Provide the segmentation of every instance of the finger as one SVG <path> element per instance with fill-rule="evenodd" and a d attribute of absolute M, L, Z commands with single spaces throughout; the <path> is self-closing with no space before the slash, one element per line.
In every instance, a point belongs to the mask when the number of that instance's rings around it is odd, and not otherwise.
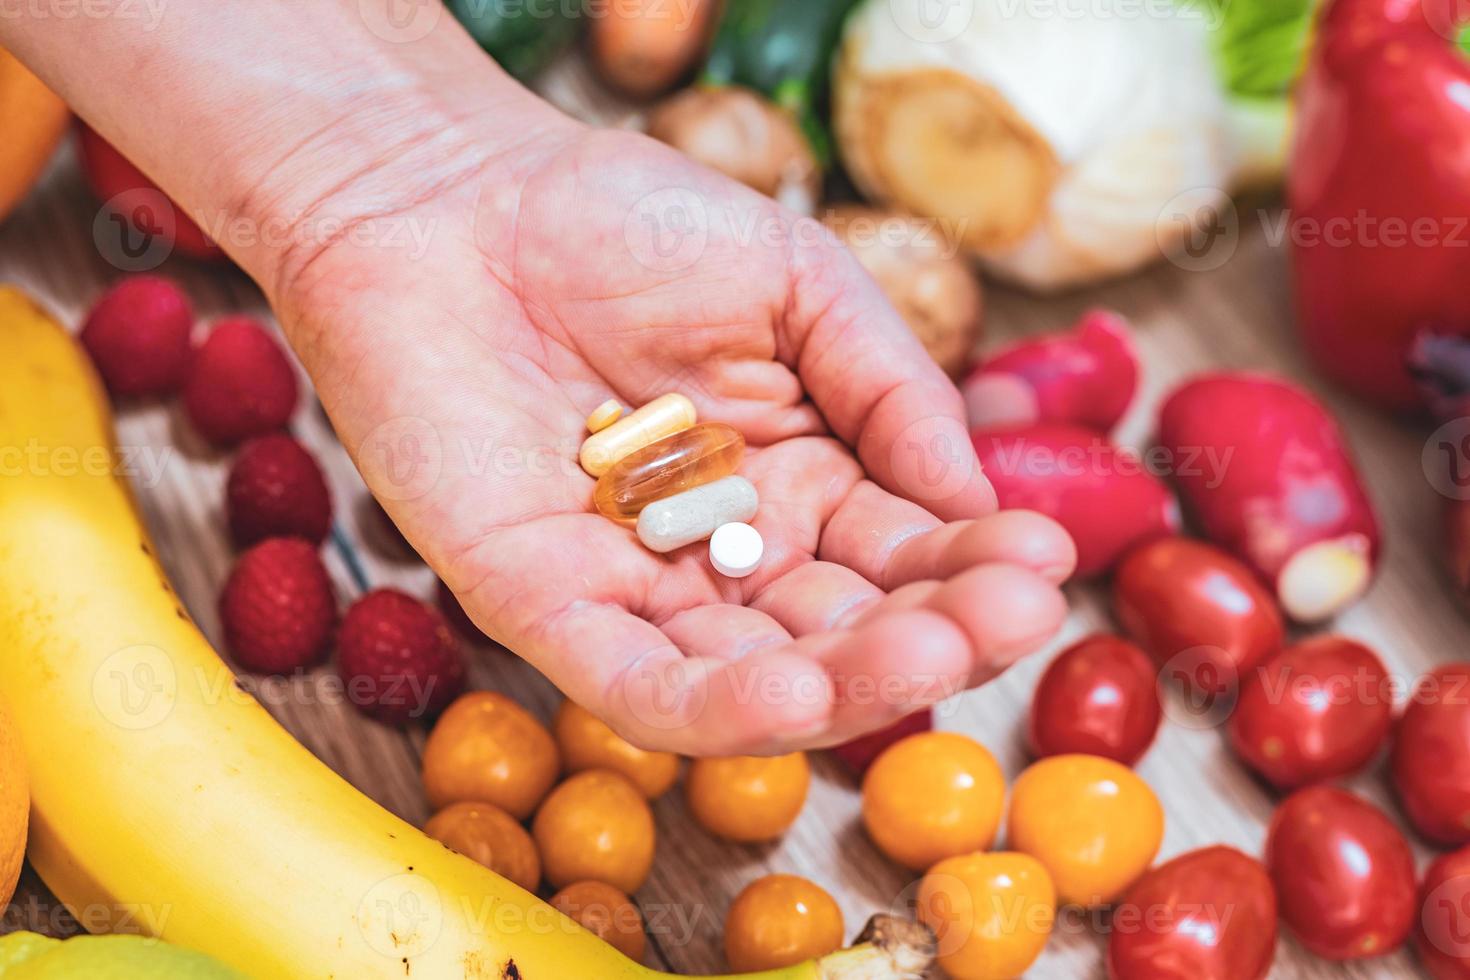
<path fill-rule="evenodd" d="M 786 329 L 799 377 L 834 431 L 856 451 L 868 473 L 881 485 L 949 520 L 976 517 L 997 509 L 995 494 L 982 472 L 968 435 L 961 396 L 852 256 L 842 249 L 819 248 L 798 249 Z"/>
<path fill-rule="evenodd" d="M 696 607 L 682 611 L 660 625 L 662 632 L 688 656 L 730 660 L 738 660 L 760 648 L 791 643 L 792 635 L 778 621 L 765 613 L 749 607 L 730 604 L 717 604 Z"/>
<path fill-rule="evenodd" d="M 956 623 L 969 638 L 974 654 L 970 683 L 974 685 L 990 680 L 1025 655 L 1037 649 L 1061 628 L 1067 613 L 1066 600 L 1059 587 L 1029 569 L 1007 564 L 990 564 L 969 570 L 945 582 L 930 595 L 923 608 L 943 614 Z"/>
<path fill-rule="evenodd" d="M 753 607 L 767 614 L 793 635 L 799 636 L 831 630 L 843 622 L 883 599 L 883 592 L 853 570 L 830 562 L 815 561 L 803 563 L 767 585 L 752 601 Z"/>
<path fill-rule="evenodd" d="M 894 612 L 920 608 L 926 605 L 930 598 L 944 583 L 936 580 L 925 580 L 910 583 L 890 592 L 877 604 L 856 610 L 854 616 L 841 624 L 845 627 L 859 626 L 877 617 Z"/>
<path fill-rule="evenodd" d="M 921 507 L 892 495 L 869 482 L 853 488 L 824 530 L 817 557 L 851 567 L 883 589 L 892 589 L 911 581 L 948 578 L 977 565 L 1000 561 L 1029 568 L 1053 582 L 1064 582 L 1075 568 L 1076 552 L 1069 535 L 1052 519 L 1030 511 L 1001 511 L 973 520 L 942 524 Z"/>

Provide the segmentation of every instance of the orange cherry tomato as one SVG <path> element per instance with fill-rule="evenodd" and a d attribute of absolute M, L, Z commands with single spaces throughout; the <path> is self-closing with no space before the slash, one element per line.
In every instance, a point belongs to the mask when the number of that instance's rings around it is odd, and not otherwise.
<path fill-rule="evenodd" d="M 1048 871 L 1037 859 L 1021 853 L 973 853 L 937 862 L 920 881 L 917 905 L 918 918 L 936 932 L 940 965 L 953 980 L 1011 980 L 1022 975 L 1041 953 L 1052 931 L 1055 916 L 1056 894 Z"/>
<path fill-rule="evenodd" d="M 771 875 L 752 882 L 736 898 L 728 912 L 725 925 L 725 952 L 731 968 L 741 973 L 775 969 L 798 964 L 827 955 L 844 946 L 843 916 L 835 900 L 818 885 L 804 878 L 791 875 Z"/>
<path fill-rule="evenodd" d="M 553 731 L 566 772 L 574 773 L 592 769 L 607 769 L 624 775 L 651 800 L 660 797 L 672 787 L 678 776 L 679 760 L 675 754 L 640 749 L 618 735 L 603 721 L 568 699 L 562 703 L 553 721 Z"/>
<path fill-rule="evenodd" d="M 608 770 L 591 770 L 570 777 L 551 792 L 537 813 L 531 831 L 540 850 L 546 877 L 554 887 L 561 888 L 582 880 L 602 881 L 629 895 L 638 890 L 649 875 L 654 855 L 656 834 L 653 816 L 643 795 L 624 777 Z"/>
<path fill-rule="evenodd" d="M 497 692 L 475 691 L 461 696 L 446 710 L 426 741 L 422 763 L 423 782 L 430 805 L 437 810 L 459 801 L 487 802 L 499 806 L 520 821 L 528 817 L 554 783 L 560 767 L 556 744 L 544 726 L 513 700 Z"/>
<path fill-rule="evenodd" d="M 1021 774 L 1013 786 L 1008 828 L 1011 847 L 1038 859 L 1048 869 L 1062 903 L 1090 907 L 1111 903 L 1148 869 L 1160 846 L 1164 825 L 1164 811 L 1149 786 L 1129 768 L 1107 758 L 1076 754 L 1051 757 L 1035 763 Z"/>
<path fill-rule="evenodd" d="M 1004 809 L 1005 785 L 1002 771 L 991 753 L 974 739 L 952 732 L 927 732 L 907 737 L 885 750 L 867 771 L 862 786 L 863 821 L 872 840 L 890 859 L 920 872 L 945 858 L 988 849 L 993 842 Z"/>
<path fill-rule="evenodd" d="M 642 960 L 647 945 L 643 920 L 638 908 L 626 895 L 610 885 L 596 881 L 581 881 L 569 885 L 550 898 L 551 905 L 636 962 Z"/>
<path fill-rule="evenodd" d="M 750 843 L 778 839 L 797 819 L 805 802 L 810 782 L 809 764 L 803 752 L 773 757 L 738 757 L 695 759 L 691 765 L 685 787 L 688 804 L 696 820 L 713 834 L 732 841 Z"/>
<path fill-rule="evenodd" d="M 470 802 L 461 802 L 453 804 L 431 817 L 424 827 L 425 833 L 456 852 L 472 859 L 529 891 L 534 892 L 540 884 L 541 866 L 535 843 L 521 824 L 503 810 L 491 804 Z"/>

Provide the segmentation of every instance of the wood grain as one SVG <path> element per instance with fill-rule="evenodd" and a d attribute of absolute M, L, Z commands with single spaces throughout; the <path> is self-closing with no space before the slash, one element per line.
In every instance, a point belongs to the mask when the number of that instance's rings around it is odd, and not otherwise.
<path fill-rule="evenodd" d="M 1270 369 L 1298 377 L 1322 394 L 1351 431 L 1387 528 L 1388 551 L 1381 578 L 1367 600 L 1343 616 L 1334 628 L 1374 645 L 1405 684 L 1434 664 L 1462 655 L 1467 628 L 1436 566 L 1438 502 L 1420 468 L 1424 432 L 1374 414 L 1314 380 L 1292 340 L 1283 251 L 1268 242 L 1270 212 L 1242 205 L 1239 242 L 1223 268 L 1199 273 L 1163 266 L 1121 283 L 1066 298 L 1042 300 L 1001 289 L 992 290 L 987 342 L 1065 325 L 1087 306 L 1110 305 L 1134 319 L 1147 367 L 1146 390 L 1121 432 L 1125 443 L 1143 445 L 1161 393 L 1191 372 L 1214 367 Z M 853 779 L 825 758 L 818 760 L 809 806 L 787 838 L 772 847 L 734 847 L 714 841 L 694 826 L 677 789 L 656 805 L 660 843 L 654 874 L 638 897 L 651 926 L 649 963 L 688 974 L 722 969 L 721 923 L 732 896 L 750 879 L 775 871 L 805 874 L 833 891 L 853 932 L 873 912 L 903 905 L 913 879 L 876 854 L 857 824 L 858 802 Z M 220 512 L 227 459 L 197 442 L 171 406 L 124 409 L 119 418 L 120 440 L 164 461 L 157 479 L 139 484 L 141 502 L 165 563 L 189 609 L 210 636 L 218 638 L 215 598 L 232 560 Z M 1227 756 L 1219 731 L 1179 723 L 1186 713 L 1171 709 L 1171 720 L 1139 770 L 1165 802 L 1168 823 L 1163 856 L 1217 841 L 1258 853 L 1274 797 Z M 0 229 L 0 280 L 21 284 L 73 326 L 116 271 L 100 258 L 90 238 L 95 208 L 65 153 L 36 192 Z M 330 670 L 284 684 L 256 685 L 260 698 L 312 751 L 385 806 L 413 822 L 428 816 L 416 773 L 423 732 L 396 733 L 366 720 L 334 696 Z M 972 734 L 991 748 L 1012 777 L 1026 764 L 1020 725 L 1036 676 L 1061 645 L 1109 624 L 1105 593 L 1086 584 L 1069 587 L 1074 609 L 1064 634 L 1046 650 L 990 685 L 943 705 L 940 726 Z M 307 401 L 295 429 L 324 459 L 336 498 L 341 532 L 371 586 L 390 584 L 431 598 L 434 576 L 385 534 L 350 462 L 315 403 Z M 185 283 L 204 319 L 239 310 L 269 317 L 258 293 L 239 272 L 173 259 L 164 270 Z M 1091 922 L 1064 914 L 1056 937 L 1028 977 L 1067 980 L 1102 977 L 1101 943 Z M 487 647 L 474 656 L 473 684 L 509 692 L 547 719 L 559 697 L 546 681 L 508 652 Z M 1279 980 L 1417 976 L 1407 953 L 1352 967 L 1323 963 L 1283 938 L 1274 975 Z M 0 926 L 65 934 L 77 928 L 30 873 Z M 629 108 L 598 102 L 582 69 L 570 65 L 546 83 L 556 101 L 611 123 L 628 118 Z M 342 550 L 328 549 L 329 565 L 344 602 L 361 591 Z M 1393 810 L 1380 765 L 1353 782 L 1353 787 Z"/>

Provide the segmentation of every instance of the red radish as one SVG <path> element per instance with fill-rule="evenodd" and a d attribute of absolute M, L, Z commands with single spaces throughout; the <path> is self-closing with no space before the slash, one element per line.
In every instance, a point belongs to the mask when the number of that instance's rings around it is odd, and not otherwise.
<path fill-rule="evenodd" d="M 1132 643 L 1111 634 L 1098 634 L 1083 640 L 1060 653 L 1047 668 L 1035 690 L 1029 717 L 1028 740 L 1032 753 L 1038 757 L 1076 753 L 1102 756 L 1130 766 L 1143 756 L 1155 738 L 1162 717 L 1155 668 L 1146 654 Z"/>
<path fill-rule="evenodd" d="M 1181 498 L 1208 538 L 1240 557 L 1273 587 L 1286 613 L 1302 623 L 1326 620 L 1359 598 L 1369 585 L 1380 550 L 1378 522 L 1337 422 L 1313 396 L 1278 378 L 1251 373 L 1222 373 L 1198 377 L 1173 392 L 1161 410 L 1159 442 L 1170 456 Z"/>
<path fill-rule="evenodd" d="M 1129 325 L 1119 314 L 1101 310 L 1087 313 L 1072 330 L 1024 340 L 989 357 L 970 373 L 961 385 L 972 428 L 985 430 L 1046 422 L 1074 424 L 1106 434 L 1116 426 L 1135 396 L 1140 371 Z"/>
<path fill-rule="evenodd" d="M 1292 646 L 1262 665 L 1245 680 L 1227 730 L 1231 746 L 1247 765 L 1276 787 L 1287 790 L 1353 773 L 1368 763 L 1388 737 L 1392 723 L 1393 701 L 1388 674 L 1379 658 L 1364 645 L 1339 636 L 1320 636 Z"/>
<path fill-rule="evenodd" d="M 1446 534 L 1445 549 L 1446 562 L 1453 581 L 1464 598 L 1470 598 L 1470 500 L 1449 499 L 1444 506 L 1444 525 Z"/>
<path fill-rule="evenodd" d="M 1470 843 L 1470 663 L 1444 664 L 1423 677 L 1398 725 L 1390 760 L 1392 779 L 1402 807 L 1411 824 L 1422 835 L 1436 844 L 1457 846 Z"/>
<path fill-rule="evenodd" d="M 876 758 L 891 745 L 910 735 L 930 731 L 933 727 L 933 709 L 926 708 L 900 720 L 888 727 L 830 749 L 832 753 L 856 775 L 862 775 Z"/>
<path fill-rule="evenodd" d="M 1266 862 L 1276 888 L 1282 918 L 1303 945 L 1321 957 L 1338 960 L 1378 957 L 1393 952 L 1407 939 L 1417 912 L 1414 859 L 1406 840 L 1389 818 L 1377 807 L 1341 789 L 1319 785 L 1298 791 L 1283 802 L 1274 815 L 1267 835 Z"/>
<path fill-rule="evenodd" d="M 1229 847 L 1215 846 L 1185 853 L 1152 870 L 1132 886 L 1114 912 L 1108 948 L 1107 966 L 1109 980 L 1265 980 L 1273 961 L 1277 936 L 1277 902 L 1272 882 L 1261 862 Z"/>
<path fill-rule="evenodd" d="M 1419 893 L 1420 915 L 1415 929 L 1414 942 L 1419 959 L 1432 980 L 1470 980 L 1470 846 L 1437 858 L 1427 869 Z"/>
<path fill-rule="evenodd" d="M 1297 87 L 1295 137 L 1287 190 L 1297 322 L 1305 348 L 1331 377 L 1374 402 L 1398 410 L 1416 410 L 1421 402 L 1405 366 L 1405 353 L 1425 329 L 1437 331 L 1463 350 L 1470 349 L 1470 290 L 1465 289 L 1467 231 L 1464 219 L 1470 212 L 1470 61 L 1456 43 L 1470 6 L 1458 0 L 1338 0 L 1323 7 L 1307 67 Z"/>
<path fill-rule="evenodd" d="M 226 260 L 225 254 L 183 210 L 169 200 L 155 184 L 116 149 L 88 126 L 80 123 L 78 131 L 78 146 L 81 169 L 94 195 L 104 204 L 127 192 L 151 191 L 172 208 L 172 220 L 161 219 L 158 215 L 144 215 L 142 210 L 126 216 L 140 233 L 152 235 L 161 234 L 171 236 L 173 247 L 191 257 L 216 261 Z M 141 227 L 136 223 L 145 219 L 155 223 L 150 227 Z"/>
<path fill-rule="evenodd" d="M 1176 501 L 1164 483 L 1147 470 L 1138 455 L 1123 451 L 1090 429 L 1062 424 L 1046 424 L 972 434 L 977 454 L 1003 508 L 1030 509 L 1054 518 L 1072 535 L 1078 550 L 1078 575 L 1095 575 L 1110 568 L 1131 546 L 1178 531 L 1179 519 Z"/>
<path fill-rule="evenodd" d="M 1168 674 L 1167 680 L 1183 679 L 1209 697 L 1234 694 L 1240 679 L 1281 648 L 1285 631 L 1282 618 L 1271 596 L 1244 565 L 1212 545 L 1181 537 L 1170 537 L 1146 544 L 1127 555 L 1115 574 L 1113 597 L 1115 613 L 1125 632 L 1139 643 Z"/>

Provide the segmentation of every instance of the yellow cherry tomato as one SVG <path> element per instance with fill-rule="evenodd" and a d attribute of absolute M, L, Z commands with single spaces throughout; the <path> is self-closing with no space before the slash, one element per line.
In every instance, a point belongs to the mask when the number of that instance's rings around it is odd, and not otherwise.
<path fill-rule="evenodd" d="M 546 877 L 554 887 L 561 888 L 582 880 L 601 881 L 631 895 L 645 882 L 653 861 L 656 837 L 653 816 L 644 797 L 625 777 L 607 770 L 590 770 L 568 778 L 548 795 L 534 819 L 532 832 L 541 854 Z"/>
<path fill-rule="evenodd" d="M 777 839 L 795 822 L 805 803 L 810 781 L 809 764 L 803 752 L 773 757 L 737 757 L 697 759 L 692 762 L 685 784 L 687 802 L 696 820 L 713 834 L 732 841 L 750 843 Z"/>
<path fill-rule="evenodd" d="M 885 750 L 868 769 L 862 785 L 862 811 L 865 827 L 876 845 L 891 859 L 911 869 L 922 871 L 945 858 L 988 849 L 994 840 L 1004 808 L 1005 782 L 999 765 L 988 750 L 970 737 L 950 732 L 926 732 L 906 737 Z"/>
<path fill-rule="evenodd" d="M 939 861 L 920 882 L 917 905 L 918 918 L 936 932 L 940 964 L 952 980 L 1014 980 L 1022 975 L 1041 953 L 1052 931 L 1055 915 L 1056 895 L 1048 871 L 1038 860 L 1022 853 L 973 853 Z"/>
<path fill-rule="evenodd" d="M 660 797 L 672 787 L 678 776 L 679 759 L 675 754 L 643 750 L 626 741 L 592 713 L 571 701 L 563 702 L 553 721 L 553 731 L 566 772 L 574 773 L 592 769 L 607 769 L 624 775 L 650 800 Z"/>
<path fill-rule="evenodd" d="M 647 945 L 643 921 L 638 908 L 626 895 L 610 885 L 595 881 L 580 881 L 567 886 L 550 899 L 551 905 L 636 962 L 642 960 Z"/>
<path fill-rule="evenodd" d="M 1024 771 L 1014 784 L 1008 827 L 1011 847 L 1036 858 L 1048 869 L 1062 903 L 1090 907 L 1112 903 L 1150 866 L 1161 844 L 1164 826 L 1163 809 L 1149 786 L 1128 767 L 1102 757 L 1074 754 L 1045 758 Z"/>
<path fill-rule="evenodd" d="M 474 860 L 531 892 L 537 890 L 541 875 L 540 860 L 533 840 L 520 823 L 500 808 L 490 804 L 470 802 L 461 802 L 453 804 L 431 817 L 424 827 L 425 833 L 457 852 Z"/>
<path fill-rule="evenodd" d="M 500 807 L 520 821 L 528 817 L 554 784 L 560 768 L 556 744 L 545 727 L 515 701 L 497 692 L 477 691 L 460 696 L 443 714 L 427 739 L 422 762 L 423 783 L 431 807 L 437 810 L 459 801 L 488 802 Z"/>
<path fill-rule="evenodd" d="M 805 878 L 789 875 L 772 875 L 754 881 L 741 892 L 730 907 L 725 924 L 725 952 L 731 968 L 742 973 L 782 968 L 824 956 L 842 947 L 845 933 L 842 914 L 834 899 L 819 886 Z"/>

